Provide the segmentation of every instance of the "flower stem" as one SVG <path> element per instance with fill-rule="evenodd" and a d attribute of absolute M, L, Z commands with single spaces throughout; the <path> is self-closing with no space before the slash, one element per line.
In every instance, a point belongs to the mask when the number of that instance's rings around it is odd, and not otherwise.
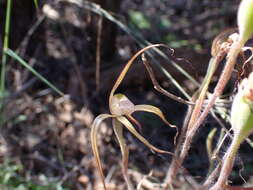
<path fill-rule="evenodd" d="M 6 13 L 5 24 L 4 36 L 3 49 L 1 61 L 1 68 L 0 85 L 0 125 L 2 125 L 3 121 L 3 112 L 4 98 L 6 93 L 5 92 L 5 75 L 6 70 L 7 56 L 5 52 L 8 49 L 9 45 L 9 38 L 10 26 L 11 8 L 12 4 L 12 0 L 8 0 L 7 3 Z"/>
<path fill-rule="evenodd" d="M 238 150 L 242 141 L 239 135 L 236 134 L 232 141 L 232 142 L 223 159 L 222 169 L 221 167 L 220 175 L 217 181 L 213 187 L 209 190 L 220 190 L 224 189 L 229 176 L 231 173 L 233 166 L 235 157 Z"/>

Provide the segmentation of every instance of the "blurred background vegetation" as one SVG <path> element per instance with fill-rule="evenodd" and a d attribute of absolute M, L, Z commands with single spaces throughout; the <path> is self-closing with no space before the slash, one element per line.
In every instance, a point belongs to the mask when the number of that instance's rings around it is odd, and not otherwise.
<path fill-rule="evenodd" d="M 151 64 L 155 61 L 169 72 L 186 92 L 191 95 L 197 87 L 193 83 L 171 65 L 178 64 L 196 80 L 201 81 L 205 73 L 210 57 L 210 49 L 213 38 L 224 29 L 236 26 L 236 11 L 240 0 L 153 0 L 40 0 L 37 8 L 32 0 L 19 0 L 12 2 L 10 25 L 9 48 L 16 51 L 26 62 L 63 92 L 65 96 L 61 97 L 15 60 L 8 57 L 6 68 L 6 96 L 0 104 L 4 106 L 0 140 L 0 189 L 30 189 L 34 190 L 73 189 L 98 189 L 100 183 L 91 151 L 89 136 L 90 126 L 93 120 L 98 114 L 108 112 L 108 95 L 116 78 L 126 62 L 142 47 L 150 43 L 165 43 L 174 49 L 174 56 L 169 56 L 170 60 L 163 59 L 154 53 L 154 59 L 150 59 Z M 160 107 L 166 114 L 168 119 L 180 127 L 185 115 L 186 107 L 155 92 L 146 72 L 141 64 L 136 63 L 130 70 L 120 90 L 127 95 L 136 103 L 149 103 Z M 169 165 L 170 157 L 151 153 L 148 149 L 126 132 L 130 150 L 130 174 L 137 184 L 146 175 L 153 170 L 152 177 L 158 182 L 163 178 Z M 119 148 L 112 133 L 110 122 L 102 124 L 99 141 L 100 149 L 104 164 L 107 182 L 112 189 L 126 189 L 120 170 Z M 142 133 L 152 144 L 169 151 L 173 151 L 173 139 L 175 132 L 162 124 L 157 118 L 145 113 L 136 115 L 144 126 Z M 195 180 L 202 180 L 206 172 L 208 162 L 204 141 L 211 128 L 219 125 L 211 119 L 206 122 L 206 127 L 196 139 L 189 157 L 184 164 L 190 175 L 197 176 Z M 164 88 L 179 96 L 185 97 L 160 70 L 157 64 L 153 64 L 157 78 Z M 253 150 L 246 146 L 240 154 L 245 166 L 244 177 L 249 179 L 252 174 L 252 160 L 246 153 Z M 7 0 L 0 1 L 0 49 L 3 50 L 4 31 Z M 234 183 L 243 183 L 242 179 L 236 173 Z M 241 170 L 241 162 L 238 162 L 238 170 Z M 186 59 L 180 61 L 174 57 Z M 4 51 L 0 51 L 1 57 Z"/>

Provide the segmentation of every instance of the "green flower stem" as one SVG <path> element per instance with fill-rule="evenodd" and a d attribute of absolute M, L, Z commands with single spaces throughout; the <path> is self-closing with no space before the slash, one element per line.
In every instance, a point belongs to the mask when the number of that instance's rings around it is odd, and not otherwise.
<path fill-rule="evenodd" d="M 7 56 L 5 53 L 9 46 L 9 36 L 10 26 L 11 12 L 12 0 L 8 0 L 7 3 L 6 13 L 5 24 L 4 37 L 3 48 L 1 64 L 0 88 L 0 127 L 2 126 L 3 122 L 3 110 L 4 98 L 6 93 L 5 92 L 5 75 L 6 70 Z"/>
<path fill-rule="evenodd" d="M 1 93 L 4 93 L 5 89 L 5 68 L 7 60 L 7 56 L 4 52 L 8 49 L 9 43 L 9 36 L 10 26 L 10 22 L 11 10 L 12 0 L 8 0 L 7 3 L 6 15 L 5 24 L 4 39 L 3 50 L 2 59 L 1 76 L 1 85 L 0 87 Z"/>

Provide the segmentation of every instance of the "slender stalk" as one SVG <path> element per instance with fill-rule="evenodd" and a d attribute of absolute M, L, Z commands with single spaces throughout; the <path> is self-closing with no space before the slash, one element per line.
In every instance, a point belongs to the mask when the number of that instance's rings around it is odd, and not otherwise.
<path fill-rule="evenodd" d="M 209 103 L 192 128 L 192 132 L 195 133 L 204 120 L 215 103 L 216 99 L 220 96 L 223 91 L 224 88 L 230 78 L 231 75 L 235 64 L 236 64 L 236 60 L 241 50 L 245 43 L 245 40 L 239 39 L 238 41 L 233 44 L 229 52 L 228 53 L 228 57 L 227 61 L 217 85 L 215 88 L 214 92 L 210 99 Z"/>
<path fill-rule="evenodd" d="M 168 184 L 172 183 L 172 182 L 177 174 L 178 170 L 181 166 L 185 158 L 188 153 L 192 139 L 195 133 L 196 132 L 191 132 L 194 130 L 193 127 L 195 123 L 199 117 L 201 112 L 201 108 L 203 107 L 204 100 L 208 91 L 208 88 L 211 81 L 213 75 L 218 65 L 225 55 L 225 51 L 222 51 L 219 53 L 214 57 L 212 57 L 209 63 L 208 69 L 204 79 L 199 89 L 192 98 L 195 103 L 194 107 L 189 108 L 192 110 L 189 113 L 189 119 L 186 124 L 185 122 L 185 127 L 183 127 L 184 131 L 180 136 L 179 140 L 178 145 L 176 148 L 175 155 L 170 166 L 169 170 L 168 170 L 166 179 Z"/>
<path fill-rule="evenodd" d="M 242 138 L 238 136 L 240 135 L 235 135 L 232 142 L 223 159 L 223 163 L 222 166 L 218 180 L 215 184 L 210 190 L 220 190 L 225 189 L 225 186 L 229 176 L 231 173 L 233 166 L 235 157 L 238 150 L 242 141 Z"/>
<path fill-rule="evenodd" d="M 226 54 L 225 51 L 221 51 L 218 56 L 214 57 L 211 58 L 208 68 L 207 73 L 203 82 L 200 88 L 200 90 L 198 98 L 195 103 L 195 104 L 191 118 L 189 122 L 188 127 L 189 131 L 191 129 L 198 118 L 201 112 L 201 109 L 203 106 L 206 95 L 208 91 L 209 83 L 210 85 L 214 72 L 215 72 L 218 65 L 221 62 L 225 55 Z"/>
<path fill-rule="evenodd" d="M 191 143 L 195 134 L 212 107 L 214 105 L 217 98 L 221 94 L 231 75 L 233 69 L 236 62 L 236 59 L 240 51 L 244 44 L 244 42 L 240 41 L 234 43 L 228 55 L 228 59 L 223 72 L 216 87 L 212 96 L 206 108 L 200 116 L 198 120 L 196 122 L 192 127 L 192 128 L 188 130 L 186 136 L 182 149 L 181 153 L 178 159 L 178 162 L 182 164 L 190 148 Z M 170 179 L 172 182 L 173 177 Z"/>
<path fill-rule="evenodd" d="M 169 168 L 167 172 L 166 176 L 164 180 L 164 182 L 166 185 L 164 190 L 165 190 L 170 186 L 172 186 L 172 182 L 173 180 L 176 176 L 179 168 L 181 167 L 181 163 L 178 162 L 179 154 L 180 156 L 181 147 L 183 143 L 187 129 L 188 125 L 192 112 L 194 108 L 193 106 L 189 105 L 188 108 L 187 113 L 184 120 L 183 126 L 176 144 L 174 155 Z M 195 102 L 196 100 L 194 96 L 193 95 L 192 102 Z"/>
<path fill-rule="evenodd" d="M 0 118 L 1 116 L 0 121 L 2 124 L 3 116 L 3 102 L 5 94 L 5 74 L 6 70 L 7 56 L 5 53 L 9 46 L 9 40 L 10 22 L 11 12 L 12 0 L 8 0 L 7 2 L 6 15 L 5 22 L 4 39 L 3 45 L 2 60 L 1 73 L 0 80 Z"/>
<path fill-rule="evenodd" d="M 211 98 L 207 106 L 199 118 L 194 124 L 187 132 L 180 156 L 179 155 L 178 162 L 182 164 L 190 148 L 191 143 L 195 134 L 202 123 L 215 103 L 216 99 L 220 96 L 232 73 L 232 71 L 236 62 L 237 57 L 241 50 L 245 42 L 246 41 L 240 40 L 233 44 L 228 54 L 228 58 L 224 69 L 219 80 L 217 85 Z M 169 183 L 171 182 L 176 174 L 177 173 L 173 173 L 171 178 L 169 179 Z"/>
<path fill-rule="evenodd" d="M 212 183 L 213 185 L 213 181 L 217 178 L 218 174 L 219 173 L 221 168 L 221 164 L 218 164 L 214 170 L 213 169 L 212 173 L 210 173 L 206 180 L 203 184 L 201 188 L 198 190 L 208 190 L 211 185 Z"/>
<path fill-rule="evenodd" d="M 96 50 L 96 69 L 95 73 L 96 89 L 96 93 L 98 93 L 100 88 L 100 75 L 101 59 L 101 41 L 102 29 L 103 17 L 101 16 L 99 16 L 98 21 L 98 27 L 97 25 L 98 29 L 97 33 Z"/>

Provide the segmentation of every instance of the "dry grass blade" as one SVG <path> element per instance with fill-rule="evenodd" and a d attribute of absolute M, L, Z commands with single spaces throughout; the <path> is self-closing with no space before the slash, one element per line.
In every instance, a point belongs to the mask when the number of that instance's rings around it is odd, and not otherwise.
<path fill-rule="evenodd" d="M 131 123 L 123 116 L 119 116 L 118 118 L 117 116 L 117 120 L 123 124 L 132 134 L 148 147 L 152 150 L 156 152 L 161 153 L 169 154 L 174 155 L 170 152 L 159 149 L 155 147 L 147 141 L 144 137 L 139 134 Z"/>
<path fill-rule="evenodd" d="M 213 139 L 217 130 L 217 128 L 215 128 L 210 131 L 206 140 L 206 147 L 208 155 L 209 161 L 211 161 L 213 153 L 213 148 L 212 143 L 213 145 Z"/>
<path fill-rule="evenodd" d="M 113 129 L 119 143 L 122 155 L 122 168 L 124 177 L 128 187 L 128 190 L 134 190 L 133 185 L 131 183 L 127 172 L 128 168 L 128 163 L 129 151 L 124 138 L 123 133 L 123 127 L 121 123 L 115 119 L 114 118 L 112 122 L 113 126 Z"/>
<path fill-rule="evenodd" d="M 97 94 L 99 92 L 100 84 L 100 75 L 101 59 L 101 50 L 100 52 L 101 46 L 101 41 L 102 29 L 102 25 L 103 17 L 101 16 L 99 16 L 98 25 L 98 30 L 96 46 L 96 70 L 95 74 L 96 82 L 96 90 Z"/>
<path fill-rule="evenodd" d="M 213 151 L 213 141 L 215 134 L 217 130 L 217 128 L 215 128 L 210 131 L 206 140 L 206 147 L 208 155 L 209 163 L 209 173 L 213 170 L 214 166 L 213 164 L 214 164 L 212 157 L 213 153 L 212 155 Z"/>
<path fill-rule="evenodd" d="M 135 30 L 132 30 L 117 18 L 116 18 L 107 11 L 95 3 L 85 0 L 59 0 L 59 2 L 66 2 L 75 4 L 81 7 L 85 8 L 95 13 L 104 17 L 114 23 L 122 30 L 128 34 L 130 36 L 138 43 L 140 47 L 144 47 L 152 44 L 146 40 L 142 37 L 141 33 Z M 177 64 L 176 63 L 175 61 L 171 59 L 162 52 L 157 48 L 154 48 L 154 51 L 162 57 L 167 61 L 169 61 L 171 65 L 175 68 L 194 84 L 194 85 L 199 86 L 199 84 L 193 77 Z M 148 53 L 149 57 L 150 55 L 154 61 L 154 62 L 162 73 L 166 75 L 171 82 L 188 98 L 190 99 L 190 97 L 184 90 L 178 82 L 173 78 L 169 72 L 160 65 L 152 55 L 152 54 Z"/>
<path fill-rule="evenodd" d="M 98 167 L 100 176 L 103 183 L 104 189 L 106 190 L 106 187 L 104 179 L 105 179 L 104 176 L 100 159 L 98 148 L 97 141 L 98 129 L 102 121 L 108 118 L 113 117 L 112 115 L 106 114 L 102 114 L 97 117 L 96 118 L 93 123 L 91 127 L 91 141 L 92 149 L 95 159 L 97 166 Z"/>

